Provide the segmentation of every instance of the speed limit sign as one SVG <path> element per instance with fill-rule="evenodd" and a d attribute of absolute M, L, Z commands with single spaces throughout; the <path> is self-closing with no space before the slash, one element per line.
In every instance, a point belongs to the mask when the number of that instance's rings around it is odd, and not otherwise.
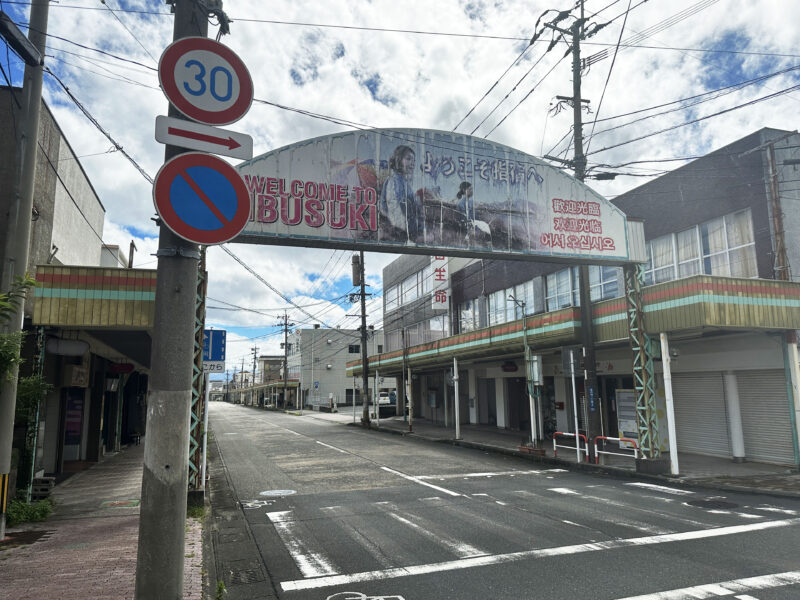
<path fill-rule="evenodd" d="M 166 48 L 159 62 L 159 80 L 164 93 L 176 109 L 194 121 L 211 125 L 223 125 L 235 122 L 248 111 L 253 99 L 253 84 L 249 73 L 243 62 L 232 50 L 220 43 L 204 37 L 189 37 L 178 40 Z"/>

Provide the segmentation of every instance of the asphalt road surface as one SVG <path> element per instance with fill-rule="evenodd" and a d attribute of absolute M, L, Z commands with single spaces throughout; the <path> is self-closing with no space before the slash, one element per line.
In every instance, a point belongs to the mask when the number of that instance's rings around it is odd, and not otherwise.
<path fill-rule="evenodd" d="M 522 459 L 360 429 L 346 425 L 216 402 L 210 405 L 211 428 L 241 507 L 278 597 L 287 599 L 340 600 L 546 599 L 551 600 L 665 600 L 715 598 L 771 600 L 800 598 L 800 500 L 684 488 L 541 467 Z"/>

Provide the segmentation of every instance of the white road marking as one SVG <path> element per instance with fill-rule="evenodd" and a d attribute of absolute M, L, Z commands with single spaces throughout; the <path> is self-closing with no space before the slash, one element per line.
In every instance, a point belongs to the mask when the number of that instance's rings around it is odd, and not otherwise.
<path fill-rule="evenodd" d="M 463 495 L 457 492 L 422 481 L 419 477 L 414 477 L 384 466 L 380 468 L 410 481 L 423 485 L 452 496 L 460 496 Z"/>
<path fill-rule="evenodd" d="M 574 526 L 582 528 L 590 529 L 587 526 L 583 525 L 567 520 L 562 520 L 563 523 Z"/>
<path fill-rule="evenodd" d="M 321 445 L 325 447 L 329 448 L 341 453 L 348 454 L 350 453 L 346 451 L 336 447 L 322 442 L 317 440 L 315 440 L 317 444 Z"/>
<path fill-rule="evenodd" d="M 478 556 L 485 556 L 486 552 L 463 542 L 445 538 L 395 513 L 386 513 L 391 517 L 396 520 L 413 529 L 418 533 L 450 549 L 453 553 L 462 558 L 466 558 Z"/>
<path fill-rule="evenodd" d="M 747 507 L 750 508 L 766 512 L 771 512 L 789 515 L 794 516 L 798 515 L 798 512 L 793 510 L 785 509 L 769 506 L 758 506 L 754 507 Z"/>
<path fill-rule="evenodd" d="M 745 595 L 739 595 L 735 597 L 738 600 L 758 600 L 758 599 L 752 596 L 744 594 Z"/>
<path fill-rule="evenodd" d="M 508 475 L 512 476 L 519 475 L 534 475 L 543 473 L 545 471 L 537 470 L 528 470 L 524 471 L 518 470 L 508 470 L 510 471 L 486 472 L 465 473 L 418 476 L 418 479 L 423 480 L 429 480 L 436 479 L 440 480 L 451 479 L 457 479 L 480 478 L 484 477 L 489 478 L 497 476 L 503 476 Z"/>
<path fill-rule="evenodd" d="M 296 532 L 296 523 L 293 518 L 292 511 L 277 511 L 266 514 L 272 523 L 276 531 L 304 577 L 317 577 L 327 575 L 335 575 L 337 571 L 331 562 L 322 555 L 307 548 L 299 538 Z"/>
<path fill-rule="evenodd" d="M 655 490 L 675 495 L 692 495 L 696 492 L 691 491 L 678 489 L 665 486 L 662 486 L 655 484 L 640 482 L 634 482 L 623 484 L 628 486 L 641 487 L 646 488 L 651 490 Z"/>
<path fill-rule="evenodd" d="M 736 593 L 767 589 L 791 585 L 800 584 L 800 571 L 791 571 L 782 573 L 732 580 L 715 584 L 696 586 L 659 592 L 624 598 L 619 600 L 702 600 L 708 598 L 723 596 L 730 596 Z M 750 596 L 740 595 L 735 597 L 742 600 L 756 600 Z"/>
<path fill-rule="evenodd" d="M 282 591 L 294 591 L 343 585 L 356 582 L 373 581 L 451 571 L 534 559 L 624 548 L 712 538 L 764 530 L 774 528 L 800 525 L 800 519 L 781 520 L 653 536 L 623 539 L 616 539 L 599 542 L 475 557 L 443 562 L 348 574 L 321 577 L 311 580 L 297 580 L 281 582 Z M 785 585 L 796 582 L 787 580 L 795 576 L 800 583 L 800 572 L 771 576 L 787 582 L 779 585 Z M 643 596 L 642 600 L 663 600 L 658 596 Z M 731 591 L 747 591 L 754 588 L 745 588 Z M 675 600 L 687 596 L 674 596 Z M 671 596 L 662 597 L 671 600 Z"/>
<path fill-rule="evenodd" d="M 580 495 L 577 491 L 567 488 L 549 488 L 548 491 L 549 491 L 564 495 Z"/>

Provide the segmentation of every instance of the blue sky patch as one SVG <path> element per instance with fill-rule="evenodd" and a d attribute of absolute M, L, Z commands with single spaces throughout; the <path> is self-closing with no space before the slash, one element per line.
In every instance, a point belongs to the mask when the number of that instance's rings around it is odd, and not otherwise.
<path fill-rule="evenodd" d="M 708 53 L 704 55 L 703 68 L 703 83 L 707 89 L 714 89 L 726 86 L 749 78 L 753 75 L 745 71 L 744 66 L 745 57 L 737 54 L 723 53 Z M 750 38 L 739 31 L 731 31 L 726 33 L 719 39 L 708 45 L 721 50 L 746 50 L 750 44 Z"/>

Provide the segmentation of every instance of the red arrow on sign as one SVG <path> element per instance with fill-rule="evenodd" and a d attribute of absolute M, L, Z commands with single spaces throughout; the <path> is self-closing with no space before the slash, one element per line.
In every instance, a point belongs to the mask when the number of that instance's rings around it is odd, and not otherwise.
<path fill-rule="evenodd" d="M 238 142 L 231 137 L 223 138 L 191 131 L 188 130 L 169 127 L 167 131 L 170 135 L 174 135 L 178 136 L 219 145 L 224 146 L 230 149 L 234 149 L 242 146 Z"/>
<path fill-rule="evenodd" d="M 223 155 L 246 160 L 252 158 L 252 137 L 238 132 L 192 122 L 177 118 L 164 116 L 156 117 L 155 137 L 156 141 L 189 149 Z"/>

